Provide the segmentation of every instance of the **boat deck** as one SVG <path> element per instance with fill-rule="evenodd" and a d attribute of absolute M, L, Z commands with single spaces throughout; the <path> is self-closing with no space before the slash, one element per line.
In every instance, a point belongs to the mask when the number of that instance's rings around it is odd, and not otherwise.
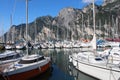
<path fill-rule="evenodd" d="M 4 70 L 5 69 L 13 63 L 8 63 L 6 64 L 1 64 L 0 67 L 0 75 Z"/>

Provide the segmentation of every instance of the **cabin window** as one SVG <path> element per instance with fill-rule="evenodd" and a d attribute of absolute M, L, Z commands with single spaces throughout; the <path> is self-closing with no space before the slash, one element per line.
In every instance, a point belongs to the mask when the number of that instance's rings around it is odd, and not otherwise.
<path fill-rule="evenodd" d="M 117 53 L 115 53 L 113 54 L 119 56 L 119 54 Z"/>
<path fill-rule="evenodd" d="M 38 59 L 30 60 L 21 60 L 20 59 L 19 64 L 28 64 L 40 61 L 45 59 L 43 55 L 42 57 L 36 58 Z"/>
<path fill-rule="evenodd" d="M 102 61 L 102 58 L 95 58 L 96 61 Z"/>

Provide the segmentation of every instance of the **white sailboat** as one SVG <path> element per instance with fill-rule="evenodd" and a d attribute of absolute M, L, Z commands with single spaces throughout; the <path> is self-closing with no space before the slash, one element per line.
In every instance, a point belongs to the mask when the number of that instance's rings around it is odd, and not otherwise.
<path fill-rule="evenodd" d="M 0 54 L 0 65 L 2 65 L 13 62 L 20 60 L 23 56 L 21 52 L 19 53 L 15 51 L 6 51 Z"/>
<path fill-rule="evenodd" d="M 80 47 L 83 48 L 90 48 L 91 47 L 91 43 L 84 39 L 84 40 L 81 40 Z M 82 37 L 84 38 L 84 36 L 83 32 L 84 34 L 83 28 L 85 27 L 85 23 L 83 22 L 84 16 L 82 13 Z M 88 24 L 88 26 L 89 26 L 89 25 Z"/>
<path fill-rule="evenodd" d="M 37 34 L 37 21 L 36 19 L 34 24 L 36 25 L 34 26 L 35 28 L 34 32 L 35 30 L 35 34 L 34 37 L 35 35 L 34 39 L 35 37 L 34 42 L 33 48 L 36 49 L 40 49 L 40 43 L 38 43 L 36 38 Z"/>
<path fill-rule="evenodd" d="M 26 48 L 25 44 L 26 46 L 24 38 L 22 36 L 22 23 L 21 25 L 20 34 L 19 39 L 15 45 L 15 48 L 20 50 L 25 49 L 26 49 Z"/>
<path fill-rule="evenodd" d="M 93 40 L 91 41 L 93 49 L 93 52 L 79 52 L 77 55 L 76 53 L 72 55 L 69 57 L 71 62 L 72 62 L 76 69 L 77 69 L 82 72 L 94 77 L 101 80 L 120 80 L 120 59 L 119 61 L 120 56 L 115 57 L 117 58 L 117 60 L 114 58 L 116 54 L 109 52 L 112 50 L 110 50 L 103 51 L 103 52 L 100 57 L 100 54 L 97 54 L 96 49 L 96 42 L 95 27 L 95 17 L 94 4 L 94 0 L 93 3 L 93 15 L 94 31 Z"/>
<path fill-rule="evenodd" d="M 1 38 L 2 40 L 1 40 L 1 43 L 6 43 L 4 42 L 5 39 L 4 39 L 4 36 L 3 33 L 4 33 L 4 28 L 2 27 L 2 31 L 1 31 L 1 34 L 2 36 L 1 36 L 2 38 Z M 5 48 L 4 44 L 0 44 L 0 50 L 4 50 Z M 2 25 L 3 26 L 3 25 Z"/>
<path fill-rule="evenodd" d="M 10 35 L 10 30 L 7 34 L 7 41 L 9 42 L 6 43 L 5 48 L 6 50 L 10 50 L 15 49 L 14 40 L 14 32 L 12 32 L 11 36 L 12 35 L 10 40 L 10 38 L 9 33 Z M 11 25 L 10 26 L 12 27 L 12 14 L 10 17 Z M 9 41 L 8 39 L 9 36 Z M 14 29 L 14 26 L 13 28 Z M 13 31 L 14 31 L 14 30 L 13 30 Z"/>

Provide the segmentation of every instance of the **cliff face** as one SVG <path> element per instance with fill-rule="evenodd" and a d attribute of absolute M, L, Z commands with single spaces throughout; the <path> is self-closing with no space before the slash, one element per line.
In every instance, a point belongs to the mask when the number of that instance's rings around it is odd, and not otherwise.
<path fill-rule="evenodd" d="M 67 39 L 72 40 L 74 37 L 74 39 L 78 39 L 79 38 L 81 33 L 80 34 L 81 30 L 81 26 L 80 23 L 81 25 L 82 14 L 83 14 L 81 10 L 72 8 L 66 8 L 62 9 L 59 13 L 59 14 L 56 19 L 56 23 L 57 21 L 56 26 L 58 26 L 60 29 L 59 33 L 60 33 L 64 34 L 63 33 L 65 34 L 61 36 L 63 39 Z M 60 32 L 61 31 L 63 32 Z"/>
<path fill-rule="evenodd" d="M 46 16 L 39 17 L 33 22 L 29 23 L 28 28 L 28 32 L 27 37 L 28 35 L 28 40 L 34 40 L 38 41 L 45 40 L 54 40 L 52 39 L 61 40 L 78 40 L 81 38 L 87 38 L 91 39 L 92 38 L 93 30 L 93 20 L 92 15 L 93 17 L 92 8 L 92 3 L 81 10 L 80 9 L 70 8 L 66 8 L 62 9 L 56 17 Z M 120 24 L 120 5 L 120 1 L 116 0 L 115 1 L 105 4 L 107 5 L 99 6 L 95 5 L 96 17 L 96 33 L 98 37 L 102 37 L 103 38 L 107 36 L 108 37 L 115 37 L 114 34 L 118 34 L 119 36 Z M 21 24 L 16 26 L 17 25 L 12 26 L 10 30 L 3 36 L 5 36 L 5 40 L 17 40 L 21 38 L 27 39 L 26 38 L 26 29 L 25 24 Z M 117 35 L 116 37 L 118 37 Z"/>
<path fill-rule="evenodd" d="M 102 5 L 108 5 L 106 4 L 112 3 L 118 0 L 104 0 L 104 4 Z"/>
<path fill-rule="evenodd" d="M 118 30 L 117 30 L 118 36 L 120 33 L 119 31 L 120 30 L 120 23 L 119 22 L 120 22 L 120 0 L 110 0 L 110 1 L 108 0 L 109 3 L 106 4 L 106 5 L 102 6 L 102 10 L 108 12 L 110 16 L 112 16 L 113 17 L 113 21 L 112 18 L 110 18 L 112 21 L 111 23 L 113 23 L 114 24 L 114 26 L 112 25 L 112 27 L 116 26 Z M 116 24 L 114 24 L 115 22 Z M 114 29 L 114 28 L 113 28 Z M 120 37 L 120 36 L 119 37 Z"/>

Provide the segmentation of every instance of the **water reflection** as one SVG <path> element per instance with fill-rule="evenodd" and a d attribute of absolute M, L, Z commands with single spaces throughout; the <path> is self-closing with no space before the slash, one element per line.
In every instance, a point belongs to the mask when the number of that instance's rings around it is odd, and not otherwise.
<path fill-rule="evenodd" d="M 45 55 L 46 56 L 50 56 L 52 59 L 52 65 L 53 69 L 52 74 L 48 80 L 57 80 L 55 79 L 60 80 L 97 80 L 93 78 L 84 74 L 77 70 L 76 70 L 74 66 L 73 67 L 71 63 L 70 65 L 69 59 L 69 55 L 70 55 L 74 53 L 78 53 L 78 52 L 82 50 L 80 49 L 52 49 L 54 50 L 50 49 L 46 49 L 48 50 L 42 49 L 44 50 L 40 50 L 41 54 Z"/>
<path fill-rule="evenodd" d="M 46 72 L 42 74 L 37 76 L 37 77 L 32 78 L 31 80 L 97 80 L 93 78 L 84 74 L 77 70 L 76 70 L 74 66 L 72 66 L 72 65 L 69 61 L 69 55 L 73 54 L 74 53 L 78 53 L 78 52 L 82 50 L 80 49 L 43 49 L 39 50 L 33 49 L 34 50 L 29 50 L 28 53 L 29 55 L 34 54 L 42 55 L 46 56 L 50 56 L 52 60 L 52 71 L 51 69 Z M 24 51 L 20 50 L 20 52 L 24 53 L 25 56 L 27 53 L 27 52 L 25 49 Z"/>
<path fill-rule="evenodd" d="M 52 71 L 53 69 L 51 67 L 50 69 L 43 73 L 30 79 L 28 80 L 49 80 L 52 75 Z"/>
<path fill-rule="evenodd" d="M 69 66 L 69 74 L 74 77 L 74 80 L 99 80 L 94 78 L 93 77 L 89 76 L 88 75 L 81 72 L 76 69 L 75 68 L 71 63 Z"/>

